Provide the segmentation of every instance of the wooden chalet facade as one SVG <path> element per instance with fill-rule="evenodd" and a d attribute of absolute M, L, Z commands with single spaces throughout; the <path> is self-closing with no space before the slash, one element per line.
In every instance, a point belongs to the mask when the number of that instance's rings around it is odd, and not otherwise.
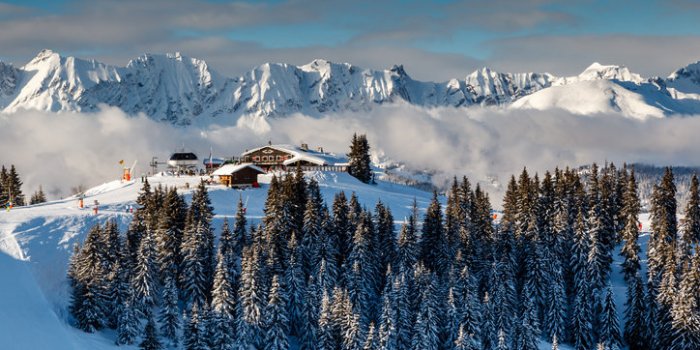
<path fill-rule="evenodd" d="M 221 167 L 211 174 L 218 178 L 220 183 L 228 187 L 240 188 L 243 187 L 258 187 L 258 183 L 257 176 L 266 172 L 256 165 L 249 163 L 244 163 L 242 164 L 228 164 Z"/>
<path fill-rule="evenodd" d="M 320 150 L 316 151 L 309 150 L 305 145 L 299 147 L 288 145 L 268 145 L 244 152 L 241 156 L 241 162 L 252 163 L 267 171 L 276 170 L 289 170 L 301 166 L 302 170 L 309 171 L 313 170 L 343 172 L 347 171 L 347 164 L 343 162 L 339 162 L 337 158 Z"/>

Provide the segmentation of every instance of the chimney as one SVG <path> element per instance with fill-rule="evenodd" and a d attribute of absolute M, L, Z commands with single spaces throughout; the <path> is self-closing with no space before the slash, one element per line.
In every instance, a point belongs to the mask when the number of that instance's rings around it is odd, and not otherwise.
<path fill-rule="evenodd" d="M 323 147 L 319 146 L 318 145 L 317 150 L 318 152 L 323 154 L 324 152 Z"/>
<path fill-rule="evenodd" d="M 301 143 L 301 149 L 305 151 L 308 151 L 308 144 L 306 143 Z"/>

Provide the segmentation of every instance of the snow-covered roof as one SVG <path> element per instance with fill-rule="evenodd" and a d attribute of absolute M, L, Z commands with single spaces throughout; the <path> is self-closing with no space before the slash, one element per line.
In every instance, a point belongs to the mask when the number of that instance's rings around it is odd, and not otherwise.
<path fill-rule="evenodd" d="M 348 162 L 345 158 L 341 158 L 331 153 L 322 152 L 304 149 L 297 146 L 285 144 L 278 144 L 274 145 L 267 145 L 250 150 L 243 153 L 242 156 L 245 156 L 265 148 L 270 148 L 293 155 L 282 163 L 285 165 L 293 164 L 299 161 L 304 161 L 321 166 L 325 165 L 336 166 L 344 165 Z"/>
<path fill-rule="evenodd" d="M 230 175 L 244 168 L 249 167 L 258 171 L 264 174 L 265 171 L 259 167 L 251 163 L 242 163 L 240 164 L 228 164 L 224 165 L 211 174 L 215 176 Z"/>

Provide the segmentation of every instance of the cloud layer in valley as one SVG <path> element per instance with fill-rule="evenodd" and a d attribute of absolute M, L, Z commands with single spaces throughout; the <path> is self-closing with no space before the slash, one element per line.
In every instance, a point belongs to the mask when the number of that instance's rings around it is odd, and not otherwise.
<path fill-rule="evenodd" d="M 346 153 L 352 132 L 367 133 L 376 158 L 405 163 L 409 168 L 437 170 L 434 183 L 442 186 L 454 175 L 466 175 L 485 184 L 495 178 L 503 185 L 511 174 L 520 172 L 523 167 L 539 172 L 559 166 L 576 166 L 593 162 L 642 162 L 660 165 L 700 165 L 700 141 L 695 130 L 700 130 L 700 117 L 633 120 L 617 115 L 580 116 L 561 111 L 517 111 L 482 109 L 424 109 L 406 105 L 379 107 L 371 112 L 331 115 L 320 119 L 299 115 L 272 120 L 268 132 L 258 135 L 244 125 L 238 126 L 181 129 L 155 122 L 143 116 L 127 116 L 118 109 L 108 108 L 93 114 L 26 112 L 0 116 L 0 136 L 5 146 L 0 149 L 0 163 L 16 165 L 25 182 L 25 193 L 30 194 L 41 185 L 53 198 L 69 195 L 71 188 L 80 185 L 89 186 L 116 179 L 120 176 L 119 160 L 124 159 L 128 163 L 138 159 L 137 173 L 148 171 L 147 165 L 153 155 L 164 161 L 171 152 L 183 146 L 205 158 L 212 148 L 216 156 L 228 157 L 240 154 L 243 150 L 268 142 L 298 144 L 302 141 L 338 153 Z M 503 189 L 486 186 L 496 195 Z"/>

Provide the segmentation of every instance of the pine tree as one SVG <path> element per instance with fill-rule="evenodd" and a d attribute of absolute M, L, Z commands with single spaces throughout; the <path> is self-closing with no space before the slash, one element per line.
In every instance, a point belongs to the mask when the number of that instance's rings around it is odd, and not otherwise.
<path fill-rule="evenodd" d="M 181 250 L 183 255 L 181 281 L 184 296 L 188 304 L 196 304 L 200 307 L 206 304 L 208 287 L 207 275 L 206 274 L 208 260 L 206 256 L 207 245 L 204 230 L 202 225 L 194 221 L 194 216 L 191 211 L 188 215 L 187 224 L 184 234 Z"/>
<path fill-rule="evenodd" d="M 32 195 L 30 201 L 30 205 L 33 205 L 43 203 L 47 201 L 46 196 L 43 190 L 42 186 L 40 186 L 38 190 Z M 0 186 L 0 191 L 2 190 Z"/>
<path fill-rule="evenodd" d="M 297 336 L 301 334 L 301 330 L 303 318 L 303 309 L 305 293 L 305 278 L 302 263 L 303 257 L 301 248 L 298 243 L 296 235 L 293 232 L 288 245 L 289 255 L 289 260 L 284 275 L 285 287 L 288 299 L 287 306 L 287 313 L 289 320 L 290 335 Z"/>
<path fill-rule="evenodd" d="M 132 304 L 127 301 L 123 306 L 119 316 L 117 331 L 116 345 L 128 345 L 134 343 L 139 331 L 139 323 L 134 310 Z"/>
<path fill-rule="evenodd" d="M 426 286 L 421 292 L 420 300 L 413 332 L 413 350 L 436 350 L 440 348 L 438 333 L 439 315 L 437 301 L 437 284 L 436 277 L 432 274 L 427 277 L 429 280 Z"/>
<path fill-rule="evenodd" d="M 155 323 L 151 314 L 149 314 L 147 318 L 147 322 L 144 331 L 144 336 L 142 341 L 139 345 L 140 349 L 145 350 L 159 350 L 163 347 L 159 340 L 156 332 L 156 328 Z"/>
<path fill-rule="evenodd" d="M 700 271 L 700 260 L 696 252 L 696 256 L 693 260 L 693 264 L 685 269 L 680 283 L 679 290 L 674 299 L 671 311 L 672 319 L 672 331 L 670 345 L 670 349 L 675 350 L 687 350 L 700 348 L 700 315 L 698 312 L 698 290 Z"/>
<path fill-rule="evenodd" d="M 374 322 L 371 322 L 367 331 L 367 333 L 362 350 L 378 350 L 379 348 L 377 336 L 377 331 L 376 331 Z"/>
<path fill-rule="evenodd" d="M 561 336 L 565 334 L 567 328 L 566 321 L 566 303 L 565 286 L 563 276 L 561 269 L 557 263 L 554 264 L 556 265 L 553 269 L 554 276 L 552 276 L 552 280 L 548 294 L 549 298 L 547 306 L 547 312 L 545 315 L 545 319 L 544 324 L 547 336 L 551 340 L 558 336 Z"/>
<path fill-rule="evenodd" d="M 364 212 L 360 215 L 360 219 L 352 241 L 352 249 L 346 261 L 346 275 L 349 295 L 357 313 L 360 315 L 360 321 L 362 329 L 367 326 L 373 315 L 373 307 L 376 297 L 376 290 L 379 280 L 379 270 L 377 265 L 378 259 L 372 250 L 372 244 L 371 240 L 373 227 L 371 219 L 368 212 Z"/>
<path fill-rule="evenodd" d="M 327 291 L 323 291 L 318 322 L 318 327 L 317 350 L 334 350 L 338 349 L 339 343 L 335 336 L 335 326 L 332 319 L 331 304 Z"/>
<path fill-rule="evenodd" d="M 454 342 L 454 350 L 476 350 L 480 349 L 479 343 L 476 340 L 474 334 L 469 334 L 464 331 L 463 327 L 460 327 L 458 333 L 456 340 Z M 485 347 L 483 349 L 491 349 Z"/>
<path fill-rule="evenodd" d="M 438 199 L 437 192 L 434 192 L 432 200 L 427 210 L 423 225 L 420 243 L 421 254 L 420 259 L 430 270 L 440 275 L 446 272 L 447 261 L 446 250 L 446 243 L 444 239 L 444 231 L 443 227 L 441 205 Z"/>
<path fill-rule="evenodd" d="M 102 238 L 102 230 L 99 225 L 95 225 L 90 230 L 81 248 L 75 250 L 70 265 L 68 272 L 69 281 L 72 288 L 72 294 L 70 310 L 78 328 L 87 332 L 93 332 L 102 328 L 107 321 L 107 308 L 109 303 L 106 299 L 108 274 L 106 270 L 105 249 Z"/>
<path fill-rule="evenodd" d="M 242 198 L 239 197 L 234 225 L 232 233 L 232 250 L 234 256 L 240 256 L 243 248 L 245 246 L 249 243 L 249 237 L 246 229 L 247 225 L 247 220 L 245 215 L 246 211 Z"/>
<path fill-rule="evenodd" d="M 645 335 L 644 331 L 646 327 L 645 320 L 646 309 L 645 300 L 644 285 L 638 272 L 627 289 L 627 299 L 625 311 L 625 318 L 626 320 L 624 332 L 624 338 L 630 349 L 631 350 L 642 350 L 647 348 L 648 344 L 645 340 Z"/>
<path fill-rule="evenodd" d="M 397 310 L 395 307 L 395 291 L 393 288 L 394 284 L 389 276 L 385 290 L 382 296 L 382 307 L 379 326 L 377 344 L 378 349 L 382 350 L 397 349 L 398 347 L 398 338 L 397 325 L 398 321 L 397 314 Z"/>
<path fill-rule="evenodd" d="M 217 263 L 212 291 L 212 300 L 211 307 L 213 311 L 228 319 L 232 320 L 235 316 L 236 304 L 236 293 L 233 287 L 229 269 L 227 267 L 227 259 L 225 258 L 221 249 L 217 255 Z"/>
<path fill-rule="evenodd" d="M 349 214 L 350 209 L 345 194 L 341 191 L 335 195 L 332 207 L 333 217 L 333 238 L 338 251 L 337 252 L 336 261 L 340 267 L 343 265 L 345 257 L 349 254 L 351 239 L 355 231 L 351 228 L 351 224 Z"/>
<path fill-rule="evenodd" d="M 638 243 L 639 233 L 639 223 L 638 218 L 640 210 L 640 203 L 637 192 L 637 186 L 634 171 L 629 175 L 626 189 L 624 194 L 622 214 L 624 222 L 624 227 L 622 232 L 622 236 L 624 243 L 620 253 L 624 258 L 622 265 L 622 270 L 629 289 L 641 267 L 639 255 L 640 247 Z"/>
<path fill-rule="evenodd" d="M 503 329 L 499 329 L 498 334 L 498 343 L 496 348 L 494 349 L 499 350 L 508 350 L 509 348 L 506 341 L 506 335 Z"/>
<path fill-rule="evenodd" d="M 239 341 L 248 346 L 257 346 L 263 342 L 263 320 L 262 316 L 264 305 L 260 280 L 258 274 L 261 268 L 259 254 L 254 247 L 248 247 L 244 249 L 243 255 L 241 281 L 238 292 L 240 307 L 239 306 L 240 314 L 237 327 L 239 334 Z"/>
<path fill-rule="evenodd" d="M 157 251 L 157 261 L 160 271 L 159 280 L 164 283 L 168 279 L 176 279 L 180 270 L 180 264 L 182 260 L 181 254 L 182 232 L 178 226 L 179 217 L 182 215 L 181 210 L 181 205 L 176 190 L 174 189 L 167 191 L 155 229 L 155 236 Z"/>
<path fill-rule="evenodd" d="M 145 236 L 142 238 L 137 259 L 137 263 L 134 267 L 133 275 L 131 283 L 134 293 L 134 305 L 137 311 L 142 315 L 147 315 L 156 303 L 158 292 L 158 271 L 156 263 L 156 256 L 155 243 L 153 240 L 153 232 L 147 231 Z"/>
<path fill-rule="evenodd" d="M 23 183 L 20 178 L 19 174 L 18 174 L 14 165 L 11 165 L 9 172 L 6 176 L 6 180 L 4 184 L 4 188 L 7 196 L 10 202 L 15 206 L 25 206 L 25 199 L 21 189 Z"/>
<path fill-rule="evenodd" d="M 685 216 L 682 222 L 683 228 L 683 243 L 682 252 L 687 256 L 694 245 L 697 246 L 700 241 L 700 193 L 697 175 L 693 175 L 691 182 L 691 186 L 689 191 L 687 204 L 684 212 Z"/>
<path fill-rule="evenodd" d="M 315 279 L 314 275 L 310 275 L 306 284 L 306 288 L 304 297 L 302 318 L 302 322 L 298 326 L 300 329 L 300 350 L 311 350 L 316 348 L 317 342 L 317 335 L 319 331 L 318 326 L 321 294 Z"/>
<path fill-rule="evenodd" d="M 408 218 L 408 222 L 402 225 L 397 244 L 397 248 L 396 261 L 391 265 L 396 267 L 398 273 L 407 272 L 411 270 L 417 261 L 420 253 L 420 247 L 418 244 L 416 233 L 416 221 L 417 205 L 414 199 L 412 214 Z"/>
<path fill-rule="evenodd" d="M 353 176 L 365 183 L 370 183 L 373 179 L 370 164 L 370 147 L 366 137 L 366 135 L 359 135 L 353 134 L 350 151 L 347 155 L 349 160 L 348 172 Z"/>
<path fill-rule="evenodd" d="M 523 310 L 519 321 L 518 330 L 518 337 L 516 340 L 516 350 L 534 350 L 538 349 L 538 336 L 540 332 L 539 325 L 537 318 L 536 311 L 534 303 L 535 303 L 532 293 L 526 285 L 523 295 Z"/>
<path fill-rule="evenodd" d="M 579 350 L 589 350 L 593 346 L 592 333 L 592 326 L 591 322 L 592 318 L 592 305 L 585 289 L 580 289 L 576 296 L 573 307 L 571 333 L 574 349 Z"/>
<path fill-rule="evenodd" d="M 180 318 L 180 311 L 178 305 L 178 298 L 176 284 L 174 278 L 168 278 L 165 282 L 162 290 L 161 305 L 159 317 L 160 327 L 160 331 L 168 346 L 173 347 L 177 347 L 179 342 Z"/>
<path fill-rule="evenodd" d="M 190 304 L 195 302 L 201 307 L 208 304 L 213 277 L 215 260 L 213 232 L 211 228 L 211 220 L 213 216 L 213 209 L 203 180 L 192 195 L 192 202 L 188 214 L 186 228 L 183 235 L 181 251 L 183 256 L 181 282 L 184 289 L 185 300 Z"/>
<path fill-rule="evenodd" d="M 208 350 L 205 325 L 201 315 L 197 303 L 192 304 L 192 309 L 189 314 L 189 320 L 185 328 L 184 341 L 184 348 L 187 350 Z"/>
<path fill-rule="evenodd" d="M 599 343 L 602 343 L 606 349 L 618 349 L 622 347 L 622 340 L 620 334 L 619 325 L 611 287 L 608 287 L 606 294 L 599 324 Z"/>
<path fill-rule="evenodd" d="M 274 350 L 285 350 L 289 348 L 287 336 L 289 325 L 286 308 L 287 300 L 285 291 L 281 287 L 278 275 L 274 275 L 272 280 L 272 284 L 269 295 L 269 299 L 265 310 L 266 324 L 267 329 L 264 341 L 265 349 Z"/>

